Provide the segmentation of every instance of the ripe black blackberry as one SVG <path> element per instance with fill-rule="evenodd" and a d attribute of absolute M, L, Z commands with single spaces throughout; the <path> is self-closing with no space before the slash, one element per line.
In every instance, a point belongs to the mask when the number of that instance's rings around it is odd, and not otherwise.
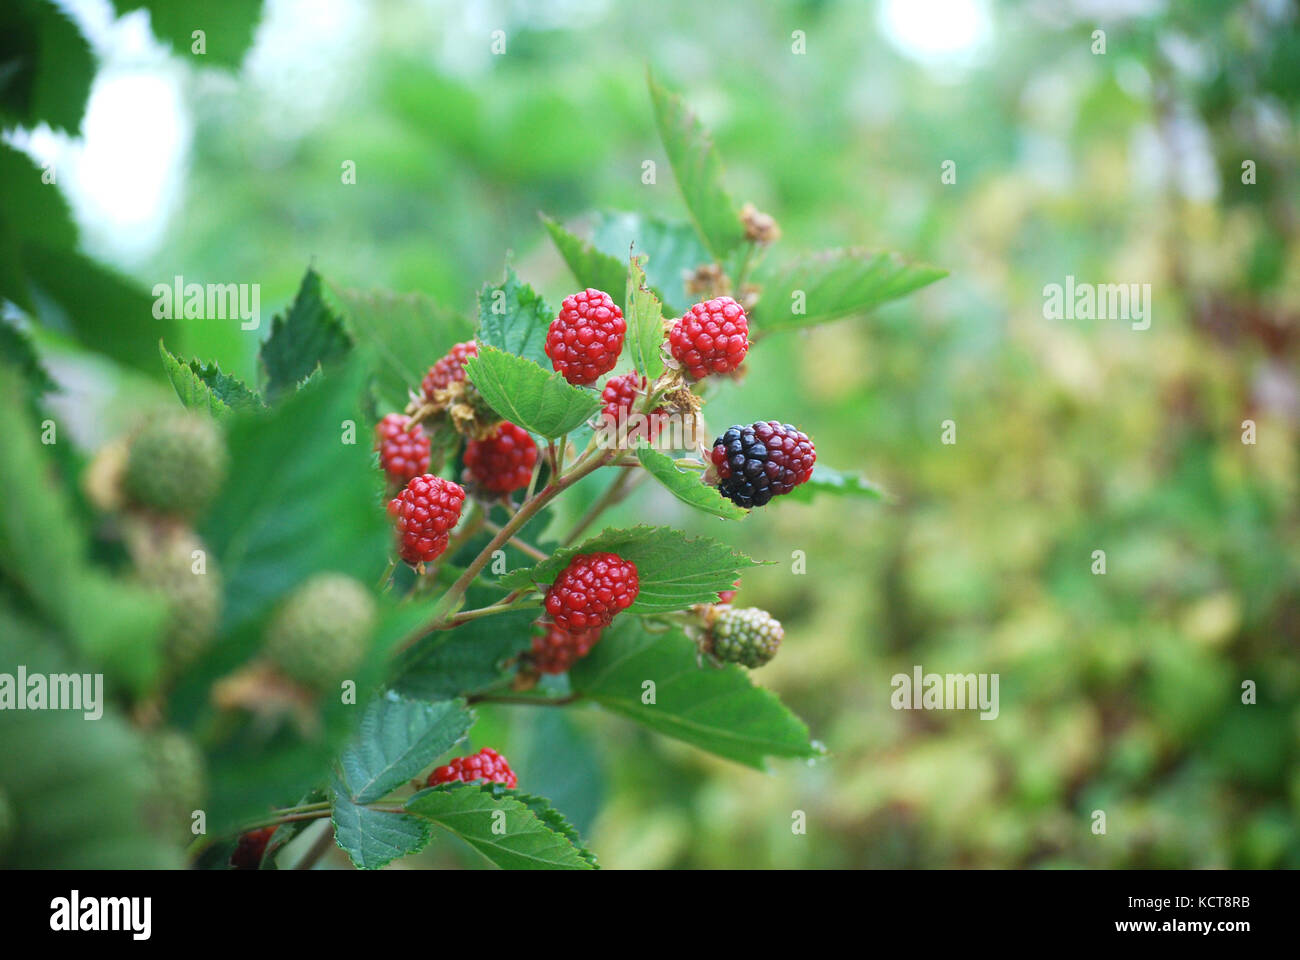
<path fill-rule="evenodd" d="M 796 486 L 808 480 L 812 473 L 815 456 L 814 446 L 809 437 L 789 424 L 759 421 L 747 426 L 734 425 L 716 439 L 711 454 L 711 459 L 719 479 L 718 489 L 721 494 L 742 508 L 762 507 L 775 496 L 787 494 Z"/>

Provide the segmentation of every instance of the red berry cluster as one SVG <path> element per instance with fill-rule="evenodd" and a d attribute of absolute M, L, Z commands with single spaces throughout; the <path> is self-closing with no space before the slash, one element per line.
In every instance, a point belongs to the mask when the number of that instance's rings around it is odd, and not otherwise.
<path fill-rule="evenodd" d="M 533 636 L 531 652 L 528 659 L 538 672 L 548 674 L 564 673 L 578 660 L 586 656 L 600 638 L 603 629 L 599 627 L 570 631 L 555 623 L 549 623 L 545 625 L 545 634 Z"/>
<path fill-rule="evenodd" d="M 422 382 L 422 393 L 426 403 L 433 403 L 433 393 L 438 390 L 444 390 L 454 382 L 462 381 L 466 376 L 465 363 L 468 358 L 478 355 L 478 347 L 474 340 L 455 344 L 448 353 L 434 364 L 428 371 Z"/>
<path fill-rule="evenodd" d="M 395 520 L 401 558 L 413 566 L 436 558 L 447 548 L 450 532 L 459 520 L 466 493 L 460 485 L 428 473 L 412 479 L 397 497 L 389 501 L 388 510 Z"/>
<path fill-rule="evenodd" d="M 392 413 L 385 416 L 376 427 L 376 448 L 379 453 L 381 467 L 394 484 L 401 485 L 428 470 L 431 449 L 430 442 L 419 423 L 408 429 L 412 418 L 398 413 Z"/>
<path fill-rule="evenodd" d="M 484 781 L 501 784 L 512 789 L 517 786 L 517 778 L 504 757 L 492 748 L 485 747 L 475 754 L 453 759 L 446 765 L 435 768 L 428 777 L 427 783 L 430 787 L 455 782 Z"/>
<path fill-rule="evenodd" d="M 601 396 L 602 404 L 602 417 L 610 430 L 616 429 L 620 421 L 625 421 L 632 414 L 634 405 L 648 388 L 648 379 L 642 375 L 633 372 L 606 380 Z M 646 440 L 653 440 L 665 424 L 667 411 L 665 407 L 659 407 L 648 416 L 646 425 L 636 430 L 628 426 L 628 434 L 644 435 Z"/>
<path fill-rule="evenodd" d="M 638 594 L 639 584 L 636 565 L 612 553 L 598 552 L 575 556 L 547 590 L 544 603 L 546 610 L 556 624 L 569 631 L 608 626 L 615 615 L 631 605 Z"/>
<path fill-rule="evenodd" d="M 713 373 L 726 373 L 739 367 L 745 356 L 749 346 L 747 317 L 741 305 L 729 297 L 718 297 L 695 305 L 670 329 L 669 344 L 672 356 L 697 380 Z"/>
<path fill-rule="evenodd" d="M 490 436 L 482 440 L 471 440 L 464 451 L 465 480 L 492 492 L 504 494 L 525 487 L 529 484 L 538 456 L 538 449 L 530 434 L 519 426 L 503 421 Z"/>
<path fill-rule="evenodd" d="M 549 328 L 544 350 L 555 368 L 568 382 L 577 385 L 591 384 L 616 365 L 624 343 L 626 324 L 621 310 L 607 293 L 590 288 L 565 298 L 560 312 Z"/>
<path fill-rule="evenodd" d="M 739 425 L 731 427 L 715 441 L 710 457 L 719 477 L 718 491 L 740 507 L 750 508 L 764 505 L 775 496 L 784 495 L 810 478 L 816 458 L 814 447 L 809 437 L 791 425 L 772 421 L 760 422 L 747 426 Z"/>

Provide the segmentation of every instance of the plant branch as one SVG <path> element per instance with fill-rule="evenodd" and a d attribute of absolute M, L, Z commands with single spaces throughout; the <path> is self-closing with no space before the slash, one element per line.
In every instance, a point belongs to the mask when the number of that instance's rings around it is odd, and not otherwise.
<path fill-rule="evenodd" d="M 513 546 L 522 552 L 540 561 L 544 561 L 549 558 L 549 555 L 519 538 L 515 537 L 508 542 Z M 494 533 L 500 533 L 501 526 L 491 521 L 485 521 L 484 526 L 486 529 Z"/>

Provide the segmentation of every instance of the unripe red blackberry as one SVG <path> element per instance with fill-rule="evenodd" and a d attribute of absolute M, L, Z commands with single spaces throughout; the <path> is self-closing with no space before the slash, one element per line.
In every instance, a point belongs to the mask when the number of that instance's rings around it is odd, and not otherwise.
<path fill-rule="evenodd" d="M 394 485 L 402 486 L 416 476 L 426 473 L 430 462 L 431 446 L 430 441 L 419 424 L 410 427 L 411 417 L 397 413 L 390 413 L 383 418 L 376 427 L 376 439 L 375 448 L 378 452 L 381 467 Z"/>
<path fill-rule="evenodd" d="M 528 660 L 538 672 L 546 674 L 557 674 L 566 672 L 575 662 L 586 656 L 600 639 L 602 628 L 598 627 L 573 631 L 568 630 L 555 623 L 546 623 L 544 635 L 534 635 Z"/>
<path fill-rule="evenodd" d="M 761 507 L 775 496 L 787 494 L 796 486 L 807 481 L 811 476 L 816 457 L 812 440 L 791 425 L 771 421 L 731 427 L 715 441 L 710 457 L 719 479 L 718 491 L 741 508 Z"/>
<path fill-rule="evenodd" d="M 645 394 L 648 387 L 648 378 L 634 372 L 608 379 L 601 393 L 603 419 L 607 430 L 616 430 L 621 422 L 625 423 L 629 438 L 641 436 L 652 442 L 665 424 L 667 412 L 665 407 L 659 407 L 642 422 L 635 425 L 628 422 L 636 405 Z"/>
<path fill-rule="evenodd" d="M 467 444 L 464 454 L 465 480 L 493 493 L 505 494 L 529 485 L 538 456 L 537 447 L 529 432 L 514 424 L 502 421 L 493 434 L 483 440 L 472 440 Z"/>
<path fill-rule="evenodd" d="M 230 865 L 232 869 L 243 870 L 254 870 L 259 869 L 267 846 L 273 833 L 278 828 L 275 824 L 245 833 L 240 836 L 235 850 L 230 857 Z"/>
<path fill-rule="evenodd" d="M 276 612 L 268 628 L 265 653 L 282 673 L 308 689 L 321 690 L 345 678 L 363 659 L 372 636 L 377 615 L 375 604 L 368 590 L 355 579 L 341 574 L 325 573 L 314 576 L 291 593 Z"/>
<path fill-rule="evenodd" d="M 590 384 L 615 367 L 624 343 L 626 324 L 621 310 L 607 293 L 591 288 L 565 298 L 560 313 L 550 325 L 544 350 L 555 368 L 568 382 L 577 385 Z"/>
<path fill-rule="evenodd" d="M 394 520 L 399 543 L 399 552 L 402 559 L 413 566 L 433 560 L 447 548 L 450 532 L 459 520 L 466 494 L 461 485 L 426 473 L 412 479 L 397 497 L 389 501 L 388 510 Z"/>
<path fill-rule="evenodd" d="M 672 356 L 697 380 L 713 373 L 725 373 L 736 369 L 743 361 L 749 347 L 748 324 L 744 309 L 733 298 L 723 296 L 695 304 L 670 330 L 668 339 Z"/>
<path fill-rule="evenodd" d="M 544 603 L 546 610 L 556 624 L 569 631 L 608 626 L 615 615 L 631 605 L 640 591 L 636 565 L 612 553 L 599 552 L 575 556 L 547 590 Z"/>
<path fill-rule="evenodd" d="M 737 608 L 722 606 L 716 607 L 710 630 L 710 653 L 720 661 L 738 663 L 750 668 L 762 666 L 774 657 L 784 636 L 782 625 L 768 613 L 758 608 Z"/>
<path fill-rule="evenodd" d="M 466 341 L 453 346 L 447 354 L 436 362 L 428 371 L 422 382 L 422 390 L 423 398 L 426 403 L 435 403 L 433 392 L 447 389 L 452 383 L 465 380 L 465 363 L 468 358 L 478 355 L 478 345 L 473 341 Z"/>
<path fill-rule="evenodd" d="M 224 480 L 228 459 L 223 438 L 211 418 L 190 412 L 168 414 L 147 424 L 130 442 L 123 478 L 123 489 L 129 500 L 137 505 L 166 514 L 191 517 L 208 504 Z"/>
<path fill-rule="evenodd" d="M 434 769 L 428 777 L 427 784 L 431 787 L 454 782 L 463 782 L 484 781 L 501 784 L 513 790 L 517 785 L 517 779 L 504 757 L 492 748 L 485 747 L 475 754 L 453 759 L 448 764 Z"/>

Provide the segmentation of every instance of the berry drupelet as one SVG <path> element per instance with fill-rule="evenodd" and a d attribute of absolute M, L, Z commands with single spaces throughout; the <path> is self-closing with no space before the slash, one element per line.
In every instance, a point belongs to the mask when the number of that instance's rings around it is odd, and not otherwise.
<path fill-rule="evenodd" d="M 390 413 L 384 417 L 376 427 L 376 446 L 382 468 L 394 485 L 401 486 L 428 470 L 431 450 L 430 441 L 419 424 L 410 427 L 410 417 L 396 413 Z"/>
<path fill-rule="evenodd" d="M 719 478 L 718 491 L 738 506 L 748 508 L 765 505 L 775 496 L 784 495 L 810 478 L 816 457 L 812 440 L 792 426 L 774 421 L 760 422 L 748 426 L 738 425 L 730 427 L 724 434 L 716 439 L 711 454 L 711 459 Z"/>
<path fill-rule="evenodd" d="M 695 304 L 671 329 L 668 337 L 671 354 L 694 379 L 701 379 L 712 373 L 727 373 L 740 366 L 749 348 L 748 323 L 744 310 L 733 298 L 723 296 Z"/>

